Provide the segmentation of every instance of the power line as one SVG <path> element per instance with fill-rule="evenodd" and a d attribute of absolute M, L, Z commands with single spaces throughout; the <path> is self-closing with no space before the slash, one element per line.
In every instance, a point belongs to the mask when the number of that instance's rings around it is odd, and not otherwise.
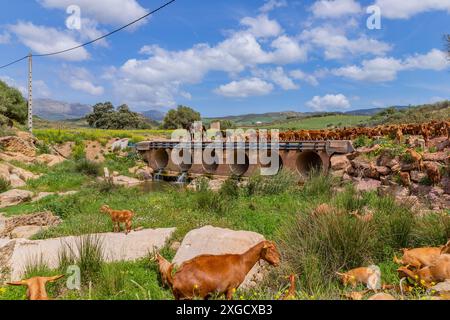
<path fill-rule="evenodd" d="M 42 54 L 32 54 L 32 56 L 37 57 L 43 57 L 56 55 L 64 53 L 81 48 L 82 47 L 86 46 L 103 39 L 120 31 L 138 22 L 159 11 L 176 1 L 177 0 L 171 0 L 166 3 L 143 16 L 123 26 L 104 35 L 95 39 L 80 45 L 74 47 L 59 51 L 50 53 Z M 28 58 L 30 56 L 28 55 L 24 57 L 16 60 L 0 67 L 2 69 L 12 65 L 21 61 Z"/>

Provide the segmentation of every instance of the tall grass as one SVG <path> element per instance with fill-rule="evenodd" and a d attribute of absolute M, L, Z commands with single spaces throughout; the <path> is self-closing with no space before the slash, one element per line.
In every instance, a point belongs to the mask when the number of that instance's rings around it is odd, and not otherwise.
<path fill-rule="evenodd" d="M 10 182 L 2 177 L 0 177 L 0 193 L 7 191 L 10 187 Z"/>
<path fill-rule="evenodd" d="M 243 191 L 246 196 L 263 195 L 276 195 L 281 194 L 297 186 L 297 178 L 293 172 L 286 170 L 281 170 L 278 174 L 271 176 L 254 175 L 249 178 L 248 182 L 245 186 Z"/>

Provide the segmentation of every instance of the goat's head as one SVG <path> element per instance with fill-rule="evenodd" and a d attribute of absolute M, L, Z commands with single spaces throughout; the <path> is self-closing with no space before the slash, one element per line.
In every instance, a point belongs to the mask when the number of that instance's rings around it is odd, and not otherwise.
<path fill-rule="evenodd" d="M 108 213 L 110 211 L 110 207 L 107 205 L 103 205 L 102 207 L 101 205 L 100 211 L 104 213 Z"/>
<path fill-rule="evenodd" d="M 53 282 L 65 276 L 63 275 L 59 275 L 51 277 L 36 277 L 15 282 L 8 282 L 7 285 L 18 286 L 27 286 L 27 298 L 30 300 L 48 300 L 47 293 L 45 288 L 46 282 Z"/>
<path fill-rule="evenodd" d="M 447 244 L 443 246 L 441 250 L 441 254 L 450 254 L 450 240 L 446 243 Z"/>
<path fill-rule="evenodd" d="M 280 263 L 280 255 L 277 249 L 275 244 L 273 242 L 265 241 L 261 253 L 261 258 L 268 262 L 270 264 L 274 266 L 278 266 Z"/>

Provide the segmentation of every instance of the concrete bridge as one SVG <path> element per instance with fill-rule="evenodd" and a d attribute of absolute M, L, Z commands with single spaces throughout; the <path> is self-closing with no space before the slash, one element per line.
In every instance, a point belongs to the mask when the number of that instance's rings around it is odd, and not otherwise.
<path fill-rule="evenodd" d="M 256 151 L 266 149 L 271 157 L 271 150 L 275 150 L 278 154 L 278 171 L 284 168 L 288 169 L 299 174 L 299 177 L 305 177 L 313 169 L 328 172 L 330 165 L 330 159 L 333 154 L 346 154 L 354 151 L 351 141 L 314 141 L 280 142 L 275 145 L 254 143 L 232 143 L 228 142 L 220 143 L 222 162 L 212 151 L 211 155 L 216 158 L 211 165 L 204 163 L 199 164 L 194 161 L 182 162 L 176 165 L 171 156 L 173 149 L 179 149 L 182 156 L 186 150 L 190 153 L 187 158 L 192 159 L 193 150 L 204 150 L 212 147 L 212 142 L 203 142 L 193 143 L 170 141 L 147 141 L 136 144 L 136 149 L 153 170 L 171 175 L 177 175 L 183 173 L 194 176 L 198 175 L 227 176 L 233 175 L 247 177 L 258 172 L 262 168 L 268 168 L 272 164 L 263 164 Z M 237 160 L 238 152 L 244 153 L 244 161 L 230 163 L 229 159 Z M 218 145 L 214 144 L 216 151 Z"/>

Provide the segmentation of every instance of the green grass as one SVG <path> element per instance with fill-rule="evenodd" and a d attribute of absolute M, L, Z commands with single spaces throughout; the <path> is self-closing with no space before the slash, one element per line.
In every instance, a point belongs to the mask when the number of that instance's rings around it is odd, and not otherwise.
<path fill-rule="evenodd" d="M 62 223 L 37 235 L 37 239 L 53 238 L 63 236 L 110 232 L 113 226 L 109 217 L 99 212 L 101 205 L 107 204 L 116 209 L 130 209 L 136 213 L 132 227 L 156 228 L 177 227 L 173 240 L 181 241 L 188 231 L 207 225 L 258 232 L 277 243 L 282 254 L 282 266 L 273 270 L 261 286 L 248 292 L 237 292 L 236 299 L 275 299 L 285 290 L 287 283 L 285 276 L 294 273 L 299 275 L 299 296 L 303 299 L 341 299 L 343 293 L 351 289 L 342 287 L 334 273 L 356 267 L 377 263 L 382 270 L 384 283 L 398 284 L 396 265 L 392 263 L 392 257 L 400 248 L 444 244 L 450 235 L 450 217 L 433 214 L 423 217 L 415 215 L 411 208 L 396 204 L 393 199 L 379 196 L 374 193 L 358 194 L 352 186 L 345 186 L 342 192 L 336 193 L 337 181 L 322 175 L 313 175 L 302 188 L 298 187 L 295 180 L 286 172 L 273 177 L 252 177 L 249 183 L 239 187 L 237 180 L 229 179 L 218 193 L 213 193 L 203 183 L 197 192 L 170 186 L 149 192 L 140 187 L 132 188 L 105 188 L 84 174 L 76 173 L 74 161 L 68 161 L 53 168 L 47 168 L 43 177 L 33 186 L 36 191 L 72 187 L 80 191 L 76 194 L 64 197 L 51 196 L 34 203 L 27 203 L 3 209 L 8 216 L 49 210 L 63 219 Z M 106 263 L 98 252 L 95 243 L 89 242 L 79 246 L 82 258 L 76 259 L 67 254 L 62 259 L 59 270 L 49 270 L 37 260 L 35 266 L 28 267 L 28 274 L 55 274 L 64 272 L 68 264 L 76 263 L 82 270 L 83 278 L 81 291 L 64 289 L 64 279 L 50 287 L 50 294 L 61 299 L 173 299 L 170 291 L 161 287 L 156 264 L 145 258 L 135 261 Z M 2 287 L 0 291 L 0 299 L 24 299 L 24 288 Z M 369 223 L 363 223 L 348 214 L 367 207 L 375 213 L 375 220 Z M 321 203 L 326 203 L 336 208 L 335 214 L 319 217 L 312 216 L 311 212 Z M 116 163 L 118 169 L 125 170 L 129 163 L 124 158 Z M 175 253 L 166 248 L 162 251 L 165 257 L 171 258 Z M 419 290 L 413 297 L 421 297 Z M 106 161 L 116 162 L 115 157 Z M 45 170 L 36 166 L 35 171 Z"/>
<path fill-rule="evenodd" d="M 290 120 L 272 124 L 264 127 L 269 129 L 292 130 L 315 130 L 331 128 L 336 127 L 354 127 L 365 123 L 370 117 L 368 116 L 339 115 L 330 115 L 332 116 L 314 117 L 310 117 L 302 119 Z"/>
<path fill-rule="evenodd" d="M 38 139 L 51 144 L 58 144 L 66 142 L 81 142 L 89 140 L 93 141 L 97 141 L 103 144 L 105 144 L 112 139 L 117 138 L 128 138 L 132 142 L 136 143 L 137 142 L 143 141 L 155 136 L 170 138 L 171 131 L 165 130 L 108 130 L 84 128 L 77 128 L 75 129 L 35 129 L 33 132 Z"/>

